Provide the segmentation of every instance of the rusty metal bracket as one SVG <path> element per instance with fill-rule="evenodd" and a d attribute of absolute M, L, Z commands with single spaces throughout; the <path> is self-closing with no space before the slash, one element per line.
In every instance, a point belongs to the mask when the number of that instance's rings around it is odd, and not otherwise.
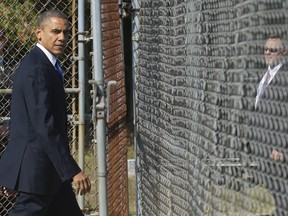
<path fill-rule="evenodd" d="M 93 86 L 93 90 L 90 91 L 90 94 L 93 101 L 92 110 L 92 120 L 95 121 L 98 119 L 104 119 L 105 117 L 105 107 L 104 96 L 103 92 L 100 92 L 100 90 L 98 87 L 98 85 L 100 85 L 104 83 L 101 81 L 94 80 L 90 80 L 87 82 Z"/>
<path fill-rule="evenodd" d="M 78 35 L 83 35 L 84 37 L 84 39 L 82 40 L 77 40 L 78 43 L 85 43 L 91 41 L 93 39 L 93 35 L 92 37 L 89 31 L 85 31 L 83 32 L 77 32 Z"/>

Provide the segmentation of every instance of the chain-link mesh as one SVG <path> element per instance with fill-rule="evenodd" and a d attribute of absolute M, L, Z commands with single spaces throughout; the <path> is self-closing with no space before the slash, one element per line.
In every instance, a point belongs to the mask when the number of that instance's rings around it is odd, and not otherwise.
<path fill-rule="evenodd" d="M 13 73 L 19 64 L 21 59 L 25 56 L 34 45 L 36 41 L 34 34 L 35 27 L 38 14 L 49 9 L 57 9 L 64 12 L 68 16 L 71 27 L 71 32 L 69 42 L 64 54 L 61 59 L 65 82 L 64 83 L 67 93 L 68 132 L 70 143 L 71 151 L 76 160 L 78 157 L 78 131 L 77 127 L 78 113 L 78 105 L 79 101 L 77 92 L 78 84 L 78 71 L 76 58 L 78 49 L 77 34 L 77 22 L 78 18 L 77 9 L 77 1 L 73 0 L 37 1 L 26 1 L 4 0 L 0 2 L 0 82 L 0 139 L 1 153 L 4 150 L 7 143 L 9 134 L 8 125 L 10 114 L 11 89 L 13 84 Z M 88 212 L 98 212 L 98 206 L 97 181 L 95 159 L 97 156 L 93 150 L 93 146 L 91 141 L 95 138 L 90 136 L 92 125 L 87 123 L 86 128 L 86 135 L 85 165 L 84 169 L 92 181 L 92 187 L 91 192 L 85 198 L 85 205 L 83 211 Z M 14 199 L 13 197 L 6 197 L 1 195 L 0 200 L 0 215 L 4 216 L 12 206 Z M 91 102 L 89 94 L 87 95 L 87 103 Z M 90 5 L 87 2 L 86 6 L 89 12 Z M 86 14 L 88 22 L 90 18 L 90 14 Z"/>
<path fill-rule="evenodd" d="M 83 210 L 86 214 L 99 215 L 98 199 L 97 158 L 97 153 L 96 149 L 97 145 L 96 129 L 97 121 L 91 118 L 92 112 L 95 108 L 92 104 L 93 102 L 90 93 L 92 86 L 86 85 L 85 105 L 86 109 L 86 114 L 85 135 L 78 131 L 79 110 L 78 109 L 80 101 L 78 97 L 79 92 L 77 58 L 78 44 L 83 42 L 86 46 L 85 63 L 86 83 L 91 79 L 96 79 L 93 75 L 93 70 L 91 54 L 97 55 L 100 52 L 92 49 L 92 40 L 88 39 L 89 32 L 92 32 L 90 0 L 85 2 L 85 27 L 88 32 L 78 32 L 78 5 L 76 0 L 34 1 L 26 1 L 2 0 L 0 4 L 0 96 L 0 151 L 3 152 L 8 141 L 9 135 L 9 130 L 8 125 L 10 114 L 10 106 L 11 94 L 13 83 L 13 74 L 22 58 L 26 55 L 35 44 L 36 40 L 34 33 L 37 15 L 43 11 L 55 8 L 62 11 L 68 15 L 71 27 L 71 32 L 68 45 L 61 59 L 65 82 L 64 84 L 67 95 L 68 129 L 68 133 L 71 151 L 77 161 L 80 157 L 78 149 L 78 140 L 85 136 L 85 147 L 84 170 L 91 180 L 92 186 L 91 192 L 85 196 Z M 107 180 L 108 188 L 108 197 L 107 204 L 109 208 L 109 215 L 127 215 L 127 175 L 126 148 L 127 142 L 126 138 L 127 134 L 126 129 L 126 98 L 124 64 L 122 44 L 121 26 L 118 1 L 102 1 L 103 45 L 103 53 L 105 76 L 105 87 L 107 86 L 107 82 L 111 80 L 117 81 L 117 85 L 111 89 L 110 106 L 110 121 L 106 123 L 108 127 L 107 136 L 107 148 L 108 176 Z M 14 197 L 7 197 L 0 195 L 0 215 L 4 216 L 13 205 Z M 84 41 L 77 41 L 79 33 L 86 36 Z"/>
<path fill-rule="evenodd" d="M 162 216 L 173 215 L 177 216 L 226 215 L 273 215 L 288 215 L 287 162 L 287 127 L 288 123 L 287 114 L 287 59 L 283 56 L 283 67 L 275 76 L 267 88 L 257 110 L 254 106 L 258 85 L 267 69 L 264 59 L 264 45 L 268 35 L 278 35 L 283 38 L 284 44 L 287 44 L 287 1 L 277 0 L 192 0 L 188 1 L 180 0 L 141 0 L 139 35 L 137 74 L 137 124 L 139 136 L 138 145 L 138 179 L 140 197 L 139 214 Z M 271 155 L 273 148 L 285 155 L 283 160 L 272 160 Z"/>

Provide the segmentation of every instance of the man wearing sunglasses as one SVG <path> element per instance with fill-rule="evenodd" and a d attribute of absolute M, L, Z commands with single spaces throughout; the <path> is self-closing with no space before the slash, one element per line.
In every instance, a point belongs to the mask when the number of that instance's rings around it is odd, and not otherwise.
<path fill-rule="evenodd" d="M 264 54 L 265 62 L 267 66 L 267 69 L 262 78 L 259 84 L 257 89 L 257 93 L 255 101 L 255 109 L 261 109 L 265 104 L 263 103 L 265 99 L 271 101 L 272 101 L 268 92 L 267 88 L 271 88 L 272 86 L 268 87 L 270 86 L 273 79 L 274 85 L 278 78 L 279 81 L 284 74 L 280 75 L 284 69 L 283 60 L 283 56 L 286 52 L 284 45 L 279 35 L 270 35 L 266 41 L 264 48 Z M 269 157 L 274 161 L 284 161 L 284 156 L 282 150 L 278 149 L 276 146 L 272 146 L 272 151 Z M 275 216 L 282 215 L 280 212 L 283 207 L 280 200 L 275 195 L 275 191 L 271 190 L 275 200 Z M 273 106 L 277 106 L 277 104 L 273 102 Z M 261 100 L 262 102 L 263 104 L 261 104 Z"/>
<path fill-rule="evenodd" d="M 279 70 L 282 66 L 283 65 L 281 62 L 279 57 L 283 55 L 285 53 L 285 49 L 281 39 L 279 35 L 272 35 L 270 36 L 269 36 L 265 44 L 264 50 L 265 62 L 268 67 L 267 71 L 266 72 L 262 78 L 259 84 L 257 89 L 257 93 L 255 103 L 255 109 L 257 109 L 257 107 L 262 97 L 265 90 L 268 86 Z"/>

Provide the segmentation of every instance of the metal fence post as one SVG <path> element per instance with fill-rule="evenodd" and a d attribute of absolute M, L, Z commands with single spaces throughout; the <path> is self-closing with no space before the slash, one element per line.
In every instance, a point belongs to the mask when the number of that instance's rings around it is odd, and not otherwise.
<path fill-rule="evenodd" d="M 85 134 L 85 65 L 84 40 L 84 35 L 82 34 L 78 34 L 78 59 L 77 57 L 78 63 L 78 84 L 80 88 L 79 95 L 79 107 L 78 132 L 79 134 L 78 139 L 79 151 L 78 153 L 79 157 L 78 162 L 81 169 L 84 170 L 84 156 Z M 81 33 L 85 31 L 84 26 L 85 28 L 85 21 L 84 0 L 79 0 L 78 3 L 78 31 Z M 78 198 L 78 202 L 81 209 L 85 208 L 84 207 L 84 196 L 79 195 Z"/>
<path fill-rule="evenodd" d="M 141 208 L 139 190 L 139 186 L 138 165 L 137 167 L 138 161 L 137 155 L 138 149 L 138 142 L 137 119 L 137 110 L 136 103 L 137 105 L 136 84 L 136 77 L 138 61 L 138 57 L 137 59 L 138 54 L 139 26 L 139 13 L 138 9 L 140 8 L 140 4 L 139 0 L 132 0 L 131 2 L 133 10 L 132 17 L 132 70 L 133 92 L 133 115 L 134 137 L 134 143 L 135 161 L 135 165 L 136 193 L 136 212 L 137 216 L 143 215 L 141 213 Z"/>
<path fill-rule="evenodd" d="M 106 125 L 105 119 L 105 115 L 100 118 L 98 118 L 101 112 L 105 111 L 103 110 L 98 110 L 96 115 L 98 115 L 97 120 L 96 134 L 97 138 L 98 167 L 99 196 L 99 215 L 104 216 L 108 215 L 107 188 L 107 184 L 106 151 L 106 142 L 105 129 Z M 101 5 L 100 0 L 91 1 L 92 7 L 92 24 L 93 46 L 93 56 L 94 74 L 94 78 L 98 85 L 99 89 L 103 92 L 104 88 L 104 76 L 103 65 L 102 38 L 101 15 Z M 100 105 L 104 109 L 104 104 Z M 102 103 L 105 103 L 103 100 Z"/>

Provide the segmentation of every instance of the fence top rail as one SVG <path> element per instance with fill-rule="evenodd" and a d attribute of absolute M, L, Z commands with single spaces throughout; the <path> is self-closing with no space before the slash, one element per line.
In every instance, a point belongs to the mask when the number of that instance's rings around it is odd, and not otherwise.
<path fill-rule="evenodd" d="M 78 94 L 80 92 L 80 88 L 65 88 L 65 92 L 69 94 Z M 12 94 L 12 89 L 0 89 L 0 95 L 3 94 Z"/>

